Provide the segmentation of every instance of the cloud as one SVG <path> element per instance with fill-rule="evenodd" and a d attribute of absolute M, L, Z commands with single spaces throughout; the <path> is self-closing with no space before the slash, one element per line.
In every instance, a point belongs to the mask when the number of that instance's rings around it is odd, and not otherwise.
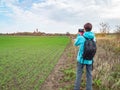
<path fill-rule="evenodd" d="M 104 6 L 108 6 L 111 5 L 111 1 L 113 0 L 95 0 L 96 5 Z"/>
<path fill-rule="evenodd" d="M 112 19 L 110 18 L 115 19 L 113 18 L 117 19 L 116 18 L 120 19 L 120 9 L 119 11 L 120 7 L 120 4 L 119 6 L 120 2 L 120 1 L 115 1 L 117 2 L 113 1 L 112 2 L 111 6 L 108 7 L 102 10 L 101 11 L 101 17 L 104 18 Z"/>
<path fill-rule="evenodd" d="M 99 29 L 98 27 L 100 22 L 104 21 L 112 24 L 111 22 L 113 19 L 113 25 L 116 25 L 115 21 L 116 19 L 119 24 L 120 14 L 120 10 L 119 12 L 120 6 L 120 1 L 118 0 L 89 0 L 91 1 L 85 0 L 43 0 L 0 0 L 2 1 L 0 4 L 1 6 L 2 4 L 2 10 L 0 7 L 0 13 L 1 13 L 8 17 L 12 19 L 13 21 L 12 20 L 13 25 L 11 25 L 11 29 L 10 27 L 6 30 L 13 29 L 15 26 L 14 31 L 18 31 L 18 29 L 22 31 L 32 31 L 37 28 L 38 28 L 42 31 L 47 32 L 59 32 L 63 33 L 67 32 L 76 33 L 76 32 L 79 27 L 83 27 L 83 26 L 86 22 L 90 22 L 93 24 L 94 30 L 94 31 Z M 5 26 L 4 24 L 3 26 Z"/>
<path fill-rule="evenodd" d="M 61 22 L 65 22 L 70 24 L 72 23 L 73 25 L 76 21 L 77 23 L 83 20 L 84 19 L 89 20 L 90 15 L 89 17 L 90 13 L 91 15 L 91 16 L 95 13 L 93 12 L 97 10 L 93 7 L 95 7 L 95 5 L 89 6 L 88 7 L 84 6 L 84 3 L 86 2 L 79 2 L 79 0 L 69 0 L 69 2 L 68 2 L 65 0 L 58 0 L 60 1 L 52 0 L 53 1 L 49 0 L 46 2 L 37 4 L 33 4 L 33 10 L 37 12 L 34 12 L 40 14 L 42 11 L 42 15 L 43 14 L 47 17 L 48 17 L 53 20 Z M 90 4 L 94 3 L 92 2 L 90 3 L 88 4 Z"/>

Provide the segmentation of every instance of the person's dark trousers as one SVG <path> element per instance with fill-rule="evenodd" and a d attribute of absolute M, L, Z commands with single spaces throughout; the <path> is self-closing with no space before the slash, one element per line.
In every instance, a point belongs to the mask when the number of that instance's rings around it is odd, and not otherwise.
<path fill-rule="evenodd" d="M 85 65 L 81 64 L 78 62 L 77 64 L 77 68 L 76 79 L 75 83 L 74 90 L 80 90 L 81 79 L 82 77 L 83 68 Z M 87 78 L 86 85 L 86 90 L 92 90 L 92 64 L 88 65 L 86 65 L 86 77 Z"/>

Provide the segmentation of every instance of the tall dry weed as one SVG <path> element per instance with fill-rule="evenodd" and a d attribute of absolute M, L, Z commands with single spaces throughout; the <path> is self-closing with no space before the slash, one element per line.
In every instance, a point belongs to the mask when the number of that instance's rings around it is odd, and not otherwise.
<path fill-rule="evenodd" d="M 120 66 L 120 40 L 116 39 L 115 37 L 114 39 L 112 38 L 113 39 L 107 38 L 99 38 L 101 39 L 97 39 L 97 46 L 98 48 L 97 53 L 95 57 L 94 63 L 93 78 L 95 80 L 97 79 L 101 81 L 101 87 L 108 88 L 109 90 L 114 88 L 114 90 L 120 90 L 120 68 L 119 70 Z"/>

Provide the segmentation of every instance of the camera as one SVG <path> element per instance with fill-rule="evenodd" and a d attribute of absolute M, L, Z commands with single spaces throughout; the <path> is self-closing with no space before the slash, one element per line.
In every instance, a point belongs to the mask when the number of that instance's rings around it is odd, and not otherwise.
<path fill-rule="evenodd" d="M 84 29 L 78 29 L 78 32 L 84 32 Z"/>

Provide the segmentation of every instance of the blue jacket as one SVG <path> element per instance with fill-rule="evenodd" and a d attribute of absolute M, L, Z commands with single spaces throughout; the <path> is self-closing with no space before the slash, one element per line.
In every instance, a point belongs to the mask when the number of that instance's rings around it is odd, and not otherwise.
<path fill-rule="evenodd" d="M 79 63 L 81 63 L 81 64 L 92 64 L 93 60 L 84 60 L 84 62 L 83 62 L 82 54 L 83 54 L 83 50 L 84 50 L 84 42 L 85 42 L 85 38 L 84 37 L 89 38 L 89 39 L 94 39 L 94 41 L 96 41 L 94 33 L 90 31 L 89 32 L 86 32 L 83 34 L 83 36 L 80 35 L 79 33 L 76 38 L 74 43 L 75 46 L 79 46 L 79 50 L 78 49 L 77 60 Z M 84 36 L 84 37 L 83 37 Z"/>

